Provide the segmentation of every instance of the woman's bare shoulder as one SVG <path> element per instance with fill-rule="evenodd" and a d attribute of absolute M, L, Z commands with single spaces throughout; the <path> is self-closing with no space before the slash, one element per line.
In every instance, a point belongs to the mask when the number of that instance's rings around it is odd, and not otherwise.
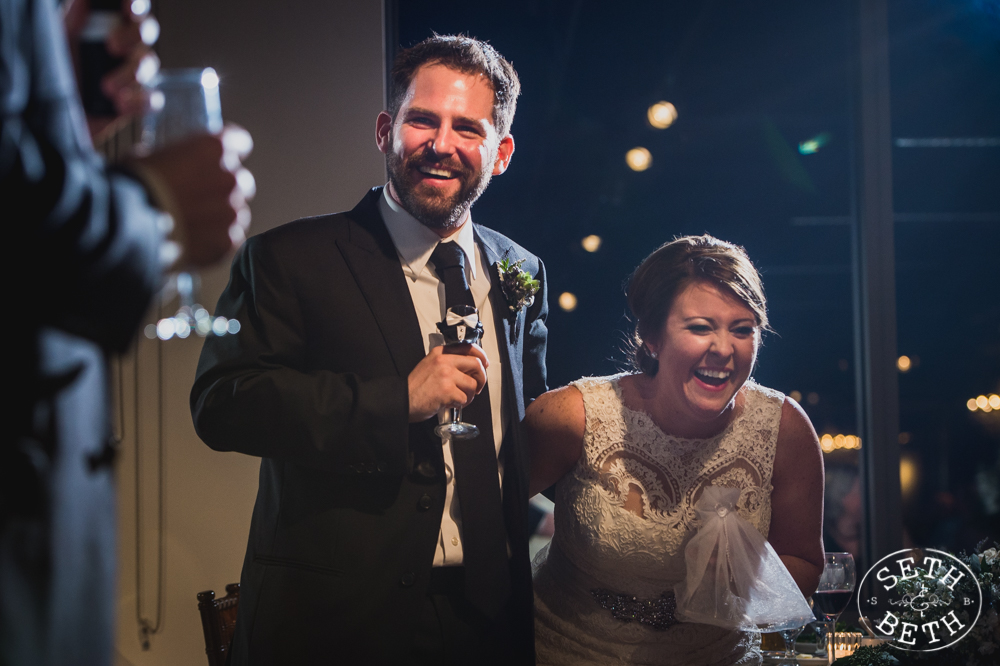
<path fill-rule="evenodd" d="M 549 391 L 532 402 L 526 410 L 525 425 L 530 431 L 548 436 L 559 435 L 582 440 L 584 434 L 586 417 L 582 392 L 574 386 L 570 385 Z"/>

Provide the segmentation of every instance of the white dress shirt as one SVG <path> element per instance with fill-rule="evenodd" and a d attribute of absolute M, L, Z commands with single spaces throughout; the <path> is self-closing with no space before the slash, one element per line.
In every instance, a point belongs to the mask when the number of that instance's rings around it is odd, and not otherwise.
<path fill-rule="evenodd" d="M 380 212 L 396 248 L 419 323 L 425 352 L 443 344 L 443 337 L 437 329 L 437 323 L 443 320 L 446 310 L 445 287 L 429 259 L 439 242 L 454 241 L 465 252 L 466 275 L 484 330 L 480 344 L 490 362 L 487 372 L 495 446 L 498 456 L 498 473 L 502 487 L 503 468 L 499 455 L 504 427 L 500 403 L 502 394 L 502 367 L 493 313 L 488 296 L 491 284 L 489 268 L 475 242 L 471 214 L 467 214 L 460 228 L 450 236 L 444 239 L 415 219 L 392 198 L 387 184 L 379 201 Z M 461 516 L 456 496 L 450 436 L 444 436 L 442 441 L 447 483 L 445 503 L 434 566 L 460 566 L 463 557 Z M 485 398 L 481 394 L 476 400 Z"/>

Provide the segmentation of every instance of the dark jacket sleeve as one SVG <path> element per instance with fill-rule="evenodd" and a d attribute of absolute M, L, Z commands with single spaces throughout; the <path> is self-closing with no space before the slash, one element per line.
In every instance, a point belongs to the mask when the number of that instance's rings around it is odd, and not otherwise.
<path fill-rule="evenodd" d="M 152 207 L 141 184 L 126 174 L 107 169 L 92 149 L 78 97 L 62 28 L 53 0 L 15 0 L 0 4 L 0 192 L 12 258 L 20 259 L 16 284 L 7 284 L 38 326 L 52 326 L 89 339 L 110 351 L 126 348 L 160 280 L 159 248 L 162 235 L 157 223 L 161 214 Z"/>
<path fill-rule="evenodd" d="M 548 292 L 547 279 L 543 262 L 538 259 L 538 271 L 535 277 L 542 284 L 526 314 L 523 356 L 523 391 L 525 406 L 538 396 L 547 391 L 546 359 L 547 329 L 546 323 L 548 312 L 547 296 Z"/>
<path fill-rule="evenodd" d="M 408 393 L 406 376 L 365 377 L 316 367 L 310 355 L 310 329 L 301 301 L 303 287 L 290 278 L 284 262 L 294 262 L 297 258 L 273 250 L 268 234 L 252 237 L 236 257 L 229 282 L 218 303 L 216 313 L 242 322 L 239 334 L 206 339 L 191 396 L 191 407 L 197 434 L 213 449 L 286 460 L 343 473 L 366 471 L 401 474 L 405 468 L 408 437 Z M 352 323 L 345 317 L 344 327 Z"/>

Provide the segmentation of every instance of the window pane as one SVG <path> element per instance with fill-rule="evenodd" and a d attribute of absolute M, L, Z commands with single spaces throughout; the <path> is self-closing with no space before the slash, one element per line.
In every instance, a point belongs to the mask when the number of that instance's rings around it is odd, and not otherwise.
<path fill-rule="evenodd" d="M 971 548 L 990 533 L 996 538 L 1000 507 L 1000 412 L 989 404 L 989 396 L 1000 393 L 1000 297 L 998 273 L 1000 258 L 1000 57 L 1000 16 L 992 3 L 893 0 L 890 4 L 892 121 L 895 140 L 893 160 L 896 232 L 898 351 L 909 360 L 900 365 L 901 474 L 906 532 L 914 544 L 954 551 Z"/>

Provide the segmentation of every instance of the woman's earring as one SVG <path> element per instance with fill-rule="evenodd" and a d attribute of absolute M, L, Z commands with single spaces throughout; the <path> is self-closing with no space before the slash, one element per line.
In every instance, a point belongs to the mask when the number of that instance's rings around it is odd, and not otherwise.
<path fill-rule="evenodd" d="M 658 357 L 658 353 L 655 351 L 649 348 L 648 352 L 652 359 L 656 360 Z"/>

